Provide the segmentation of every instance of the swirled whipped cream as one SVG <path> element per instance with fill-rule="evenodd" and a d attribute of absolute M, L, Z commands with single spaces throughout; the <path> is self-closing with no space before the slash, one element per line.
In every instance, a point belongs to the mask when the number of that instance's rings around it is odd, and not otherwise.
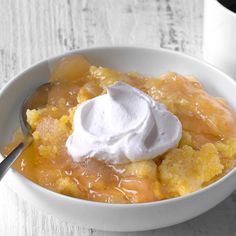
<path fill-rule="evenodd" d="M 74 115 L 74 128 L 73 132 L 69 137 L 66 143 L 67 148 L 74 161 L 78 162 L 82 161 L 86 158 L 93 157 L 110 163 L 117 164 L 152 159 L 162 154 L 171 148 L 176 147 L 182 135 L 182 126 L 177 117 L 167 110 L 165 106 L 152 98 L 143 92 L 123 82 L 118 82 L 113 85 L 106 88 L 107 94 L 96 97 L 79 105 Z"/>

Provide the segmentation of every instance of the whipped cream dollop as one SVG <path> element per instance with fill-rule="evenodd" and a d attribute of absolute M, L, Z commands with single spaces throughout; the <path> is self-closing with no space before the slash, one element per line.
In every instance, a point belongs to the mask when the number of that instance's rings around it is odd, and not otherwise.
<path fill-rule="evenodd" d="M 143 92 L 123 82 L 118 82 L 113 85 L 106 88 L 107 94 L 96 97 L 79 105 L 74 114 L 74 128 L 73 132 L 69 137 L 66 143 L 67 148 L 74 161 L 78 162 L 82 161 L 86 158 L 93 157 L 110 163 L 117 164 L 152 159 L 162 154 L 171 148 L 177 146 L 182 134 L 182 126 L 177 117 L 167 110 L 165 106 Z"/>

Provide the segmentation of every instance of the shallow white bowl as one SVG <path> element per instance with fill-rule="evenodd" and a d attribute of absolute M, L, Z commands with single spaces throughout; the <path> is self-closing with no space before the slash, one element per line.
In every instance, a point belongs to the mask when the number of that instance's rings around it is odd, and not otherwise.
<path fill-rule="evenodd" d="M 9 186 L 23 198 L 50 214 L 54 215 L 71 222 L 86 226 L 103 230 L 120 231 L 138 231 L 164 227 L 182 222 L 197 216 L 213 207 L 233 192 L 236 188 L 236 168 L 216 182 L 201 190 L 185 196 L 167 200 L 156 202 L 137 204 L 112 204 L 100 203 L 77 199 L 52 192 L 30 181 L 16 171 L 11 169 L 5 178 Z M 186 75 L 195 75 L 209 93 L 223 97 L 227 100 L 232 107 L 236 110 L 236 83 L 225 74 L 213 67 L 203 62 L 188 56 L 171 51 L 129 47 L 111 47 L 109 48 L 94 48 L 75 51 L 72 53 L 78 53 L 84 55 L 92 64 L 111 67 L 124 71 L 136 71 L 148 75 L 157 75 L 170 70 Z M 55 58 L 43 61 L 33 66 L 14 78 L 1 90 L 0 97 L 0 106 L 1 110 L 0 123 L 0 148 L 9 140 L 14 130 L 18 125 L 18 114 L 21 103 L 25 96 L 34 88 L 40 84 L 48 80 L 50 74 L 49 65 L 67 54 L 63 54 Z"/>

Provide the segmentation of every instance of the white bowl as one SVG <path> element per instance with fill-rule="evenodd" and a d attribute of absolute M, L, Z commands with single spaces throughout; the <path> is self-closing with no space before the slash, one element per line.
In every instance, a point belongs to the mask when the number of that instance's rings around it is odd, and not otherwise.
<path fill-rule="evenodd" d="M 101 203 L 77 199 L 56 193 L 46 189 L 30 181 L 16 171 L 11 169 L 5 178 L 10 187 L 22 197 L 43 210 L 48 213 L 71 222 L 77 223 L 81 225 L 102 230 L 121 231 L 140 231 L 164 227 L 176 224 L 190 219 L 199 215 L 213 207 L 233 192 L 236 188 L 236 169 L 234 169 L 225 176 L 216 182 L 200 190 L 186 196 L 157 202 L 134 204 L 113 204 Z M 164 72 L 172 70 L 185 75 L 195 75 L 209 93 L 223 97 L 227 100 L 232 107 L 236 110 L 236 83 L 225 74 L 213 67 L 203 62 L 188 56 L 174 52 L 161 49 L 157 50 L 141 48 L 127 47 L 110 47 L 106 48 L 94 48 L 75 51 L 72 53 L 78 53 L 84 55 L 92 64 L 111 67 L 124 71 L 136 71 L 148 75 L 159 75 Z M 50 74 L 49 65 L 67 54 L 63 54 L 55 58 L 43 61 L 33 66 L 11 80 L 2 90 L 0 96 L 1 117 L 0 122 L 0 147 L 9 141 L 14 130 L 18 125 L 18 114 L 21 103 L 27 93 L 40 84 L 47 81 Z"/>

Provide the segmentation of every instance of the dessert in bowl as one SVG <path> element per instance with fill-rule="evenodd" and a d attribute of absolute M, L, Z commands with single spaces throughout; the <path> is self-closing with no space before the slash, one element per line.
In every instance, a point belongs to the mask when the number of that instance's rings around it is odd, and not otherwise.
<path fill-rule="evenodd" d="M 26 179 L 14 170 L 9 175 L 18 186 L 23 197 L 30 198 L 49 212 L 70 220 L 92 227 L 111 230 L 143 230 L 167 226 L 193 217 L 212 207 L 234 190 L 234 170 L 230 171 L 235 165 L 236 128 L 234 94 L 235 84 L 227 76 L 208 65 L 183 55 L 167 51 L 136 48 L 103 48 L 82 50 L 73 55 L 63 55 L 48 62 L 52 70 L 49 70 L 47 61 L 33 67 L 18 77 L 3 90 L 1 99 L 14 92 L 17 98 L 9 100 L 12 104 L 3 106 L 5 113 L 11 114 L 25 92 L 50 79 L 53 83 L 47 106 L 38 110 L 31 110 L 27 112 L 28 121 L 33 129 L 34 143 L 24 151 L 14 167 L 37 184 Z M 9 138 L 17 123 L 10 127 L 1 129 L 8 135 L 8 140 L 4 140 L 6 154 L 22 138 L 18 131 L 12 143 Z M 20 84 L 28 85 L 20 92 L 15 90 Z M 194 75 L 200 82 L 189 76 Z M 8 115 L 5 119 L 11 122 Z M 170 70 L 175 72 L 162 73 Z"/>

